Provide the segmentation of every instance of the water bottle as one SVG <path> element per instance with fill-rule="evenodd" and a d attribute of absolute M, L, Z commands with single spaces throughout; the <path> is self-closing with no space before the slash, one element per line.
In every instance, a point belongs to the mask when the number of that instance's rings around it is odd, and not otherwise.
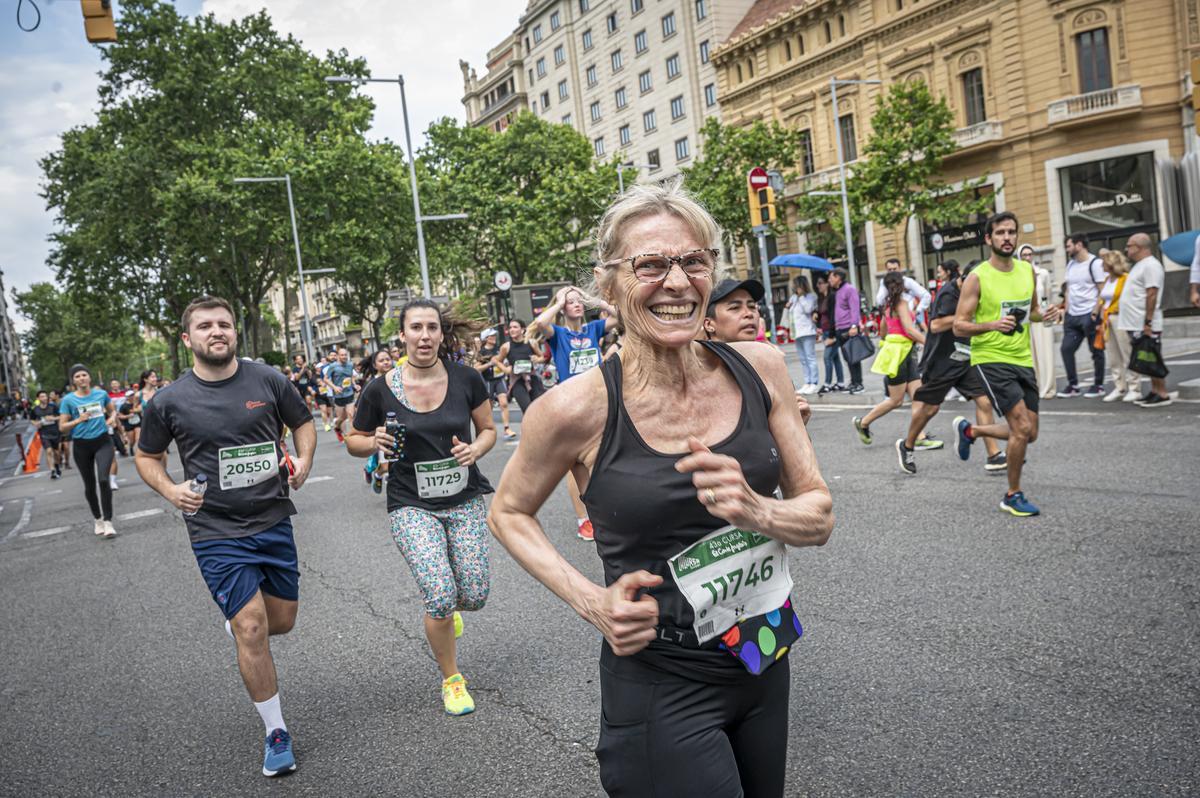
<path fill-rule="evenodd" d="M 205 494 L 209 480 L 205 474 L 199 473 L 189 482 L 188 489 L 192 492 L 201 496 Z M 186 517 L 191 517 L 195 515 L 196 511 L 190 513 L 186 512 L 182 513 Z"/>
<path fill-rule="evenodd" d="M 401 459 L 404 446 L 405 428 L 398 420 L 395 412 L 389 411 L 386 415 L 385 431 L 388 435 L 392 436 L 395 442 L 392 448 L 384 453 L 384 462 L 391 463 L 399 461 Z"/>

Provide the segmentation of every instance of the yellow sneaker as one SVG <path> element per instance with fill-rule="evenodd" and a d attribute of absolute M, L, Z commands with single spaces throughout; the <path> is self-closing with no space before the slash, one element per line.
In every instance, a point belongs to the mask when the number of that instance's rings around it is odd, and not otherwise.
<path fill-rule="evenodd" d="M 464 623 L 463 618 L 460 612 L 456 611 L 453 614 L 453 621 L 455 637 L 456 639 L 462 636 L 464 629 Z"/>
<path fill-rule="evenodd" d="M 475 708 L 474 702 L 466 688 L 466 681 L 460 673 L 456 673 L 443 681 L 442 692 L 445 711 L 450 715 L 459 716 L 471 713 Z"/>

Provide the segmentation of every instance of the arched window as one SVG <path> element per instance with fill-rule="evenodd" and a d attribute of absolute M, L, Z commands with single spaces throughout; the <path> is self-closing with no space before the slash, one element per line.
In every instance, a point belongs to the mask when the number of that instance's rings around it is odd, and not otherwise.
<path fill-rule="evenodd" d="M 799 48 L 799 53 L 802 57 L 805 52 L 804 38 L 801 34 L 798 38 Z"/>
<path fill-rule="evenodd" d="M 742 68 L 740 64 L 736 65 L 737 82 L 739 83 L 743 82 L 743 73 Z"/>
<path fill-rule="evenodd" d="M 825 42 L 827 43 L 831 42 L 832 38 L 832 29 L 830 23 L 826 20 L 824 23 L 824 30 Z"/>
<path fill-rule="evenodd" d="M 838 18 L 839 30 L 839 36 L 843 38 L 846 34 L 846 24 L 844 15 L 839 14 Z"/>

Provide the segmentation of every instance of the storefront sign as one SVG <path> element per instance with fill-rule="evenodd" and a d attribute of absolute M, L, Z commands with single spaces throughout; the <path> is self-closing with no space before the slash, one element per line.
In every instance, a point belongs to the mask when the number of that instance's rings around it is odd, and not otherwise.
<path fill-rule="evenodd" d="M 1155 196 L 1154 153 L 1142 153 L 1135 155 L 1094 161 L 1062 168 L 1059 172 L 1060 190 L 1067 231 L 1093 233 L 1147 226 L 1156 227 L 1158 222 Z"/>

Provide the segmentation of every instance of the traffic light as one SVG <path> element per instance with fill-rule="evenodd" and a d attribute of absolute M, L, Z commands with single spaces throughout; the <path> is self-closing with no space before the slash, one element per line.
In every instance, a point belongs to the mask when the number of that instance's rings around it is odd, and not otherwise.
<path fill-rule="evenodd" d="M 117 37 L 111 4 L 111 0 L 80 0 L 85 24 L 86 39 L 91 43 L 112 42 L 117 42 Z"/>
<path fill-rule="evenodd" d="M 1196 135 L 1200 136 L 1200 57 L 1191 59 L 1191 78 L 1193 86 L 1192 93 L 1192 103 L 1194 115 L 1194 125 Z"/>
<path fill-rule="evenodd" d="M 767 186 L 756 190 L 752 188 L 748 188 L 748 196 L 752 226 L 764 225 L 775 222 L 777 217 L 776 213 L 774 192 L 771 187 Z"/>

